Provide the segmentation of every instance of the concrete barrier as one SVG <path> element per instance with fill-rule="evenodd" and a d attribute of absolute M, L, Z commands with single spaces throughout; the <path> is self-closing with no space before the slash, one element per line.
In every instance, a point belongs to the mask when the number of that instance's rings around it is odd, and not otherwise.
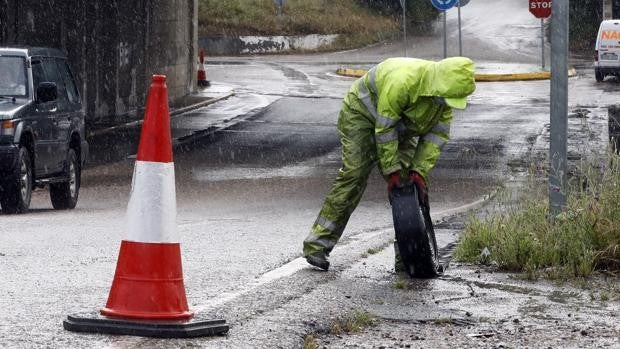
<path fill-rule="evenodd" d="M 315 34 L 302 36 L 249 36 L 227 37 L 203 37 L 199 39 L 199 47 L 205 50 L 208 55 L 236 55 L 262 53 L 276 53 L 294 50 L 315 50 L 333 43 L 339 36 L 338 34 L 325 35 Z"/>

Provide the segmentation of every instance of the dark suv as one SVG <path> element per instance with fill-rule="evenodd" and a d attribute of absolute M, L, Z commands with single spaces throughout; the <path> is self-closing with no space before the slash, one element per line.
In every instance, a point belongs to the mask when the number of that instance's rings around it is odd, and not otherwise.
<path fill-rule="evenodd" d="M 36 187 L 49 187 L 52 205 L 56 209 L 71 209 L 76 206 L 79 194 L 81 170 L 88 153 L 88 144 L 85 139 L 84 120 L 84 113 L 76 81 L 67 62 L 66 56 L 59 50 L 46 48 L 0 48 L 0 204 L 4 213 L 20 213 L 28 210 L 30 203 L 32 190 Z"/>

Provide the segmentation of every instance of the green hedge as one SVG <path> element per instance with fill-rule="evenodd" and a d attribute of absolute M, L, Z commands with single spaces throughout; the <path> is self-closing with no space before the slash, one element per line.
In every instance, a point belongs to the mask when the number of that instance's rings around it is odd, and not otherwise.
<path fill-rule="evenodd" d="M 407 13 L 408 26 L 412 28 L 413 31 L 422 32 L 427 32 L 432 29 L 432 25 L 439 15 L 439 11 L 433 7 L 429 0 L 406 0 L 407 8 L 406 15 Z M 369 8 L 383 15 L 389 15 L 394 17 L 401 21 L 402 17 L 402 9 L 400 4 L 400 0 L 358 0 L 360 4 Z"/>
<path fill-rule="evenodd" d="M 574 0 L 570 2 L 570 26 L 569 33 L 571 50 L 576 51 L 587 51 L 594 50 L 598 28 L 602 19 L 602 5 L 600 0 Z"/>

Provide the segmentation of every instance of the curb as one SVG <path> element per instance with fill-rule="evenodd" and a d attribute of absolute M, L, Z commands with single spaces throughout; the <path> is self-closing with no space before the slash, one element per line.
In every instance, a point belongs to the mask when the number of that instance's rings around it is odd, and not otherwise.
<path fill-rule="evenodd" d="M 234 92 L 231 92 L 226 95 L 200 102 L 184 107 L 176 109 L 170 112 L 170 118 L 172 119 L 177 116 L 186 112 L 201 108 L 229 98 L 235 94 Z M 97 136 L 118 130 L 120 129 L 133 127 L 141 125 L 143 123 L 143 119 L 122 124 L 118 125 L 107 128 L 94 131 L 89 133 L 87 137 L 92 137 Z"/>
<path fill-rule="evenodd" d="M 202 107 L 227 99 L 236 94 L 232 91 L 222 96 L 214 98 L 201 102 L 196 103 L 185 107 L 179 108 L 176 109 L 170 112 L 170 116 L 173 117 L 186 112 L 201 108 Z"/>
<path fill-rule="evenodd" d="M 551 78 L 551 73 L 547 71 L 543 71 L 539 72 L 524 73 L 504 74 L 475 74 L 475 78 L 476 82 L 491 82 L 514 81 L 522 81 L 543 80 L 547 80 Z"/>
<path fill-rule="evenodd" d="M 336 69 L 336 74 L 344 76 L 353 77 L 359 78 L 366 74 L 367 70 L 361 69 L 341 68 Z"/>
<path fill-rule="evenodd" d="M 498 186 L 488 193 L 483 195 L 482 197 L 472 202 L 456 207 L 448 209 L 443 211 L 437 212 L 433 218 L 433 223 L 435 224 L 440 222 L 448 218 L 464 214 L 472 211 L 477 210 L 483 207 L 493 200 L 497 195 L 502 188 Z"/>
<path fill-rule="evenodd" d="M 551 78 L 551 73 L 547 71 L 543 71 L 539 72 L 524 73 L 502 74 L 475 74 L 475 80 L 478 82 L 490 82 L 513 81 L 547 80 Z M 336 74 L 349 77 L 361 78 L 368 71 L 363 69 L 340 68 L 336 70 Z M 568 77 L 573 77 L 577 75 L 575 68 L 570 68 L 568 72 Z"/>

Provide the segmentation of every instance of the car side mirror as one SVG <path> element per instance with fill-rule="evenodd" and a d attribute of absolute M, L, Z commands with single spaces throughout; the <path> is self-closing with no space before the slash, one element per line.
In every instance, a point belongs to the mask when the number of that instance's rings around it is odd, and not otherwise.
<path fill-rule="evenodd" d="M 57 100 L 58 93 L 56 83 L 52 82 L 43 82 L 38 85 L 37 90 L 37 102 L 41 103 L 45 103 Z"/>

